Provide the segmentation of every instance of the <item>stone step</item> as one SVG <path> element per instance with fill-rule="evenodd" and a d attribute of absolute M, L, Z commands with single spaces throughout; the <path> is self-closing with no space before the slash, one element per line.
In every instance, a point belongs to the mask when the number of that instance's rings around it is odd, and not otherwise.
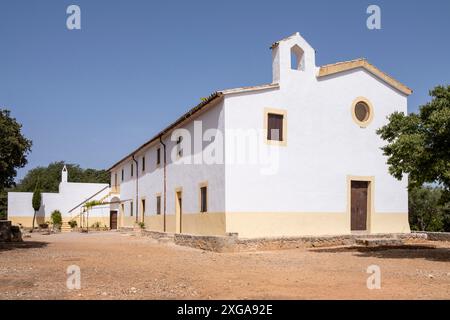
<path fill-rule="evenodd" d="M 404 243 L 401 239 L 393 238 L 358 238 L 356 239 L 355 240 L 356 244 L 361 245 L 368 247 L 389 246 L 400 246 L 404 244 Z"/>

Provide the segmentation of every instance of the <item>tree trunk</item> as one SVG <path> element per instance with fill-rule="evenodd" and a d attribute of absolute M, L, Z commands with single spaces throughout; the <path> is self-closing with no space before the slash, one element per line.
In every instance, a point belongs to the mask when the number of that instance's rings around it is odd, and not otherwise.
<path fill-rule="evenodd" d="M 31 232 L 33 232 L 35 225 L 36 210 L 35 209 L 34 213 L 32 225 L 32 229 Z"/>

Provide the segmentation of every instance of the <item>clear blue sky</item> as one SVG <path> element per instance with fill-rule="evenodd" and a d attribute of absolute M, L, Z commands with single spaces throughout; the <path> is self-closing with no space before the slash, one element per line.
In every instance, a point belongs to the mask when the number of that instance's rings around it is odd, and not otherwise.
<path fill-rule="evenodd" d="M 366 56 L 373 64 L 415 90 L 409 99 L 409 111 L 415 111 L 419 105 L 428 101 L 428 90 L 436 85 L 449 83 L 450 69 L 450 1 L 317 1 L 225 1 L 203 0 L 180 1 L 70 0 L 48 0 L 42 1 L 0 0 L 0 106 L 8 107 L 23 126 L 23 131 L 34 143 L 28 166 L 19 172 L 19 179 L 30 169 L 59 159 L 79 164 L 83 167 L 106 168 L 146 140 L 214 90 L 271 82 L 271 54 L 269 47 L 272 42 L 299 31 L 317 51 L 316 61 L 319 65 Z M 82 31 L 69 31 L 66 27 L 66 7 L 71 4 L 80 5 L 82 12 Z M 380 5 L 382 15 L 382 29 L 373 31 L 366 29 L 366 8 L 371 4 Z"/>

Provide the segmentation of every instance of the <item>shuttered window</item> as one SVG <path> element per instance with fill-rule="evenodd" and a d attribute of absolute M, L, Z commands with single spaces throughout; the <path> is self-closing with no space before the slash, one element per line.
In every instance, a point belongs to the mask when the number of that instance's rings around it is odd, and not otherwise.
<path fill-rule="evenodd" d="M 133 207 L 133 202 L 130 202 L 130 216 L 133 216 L 133 210 L 134 212 Z"/>
<path fill-rule="evenodd" d="M 280 114 L 269 113 L 268 115 L 267 132 L 267 138 L 268 140 L 279 141 L 283 141 L 283 118 L 284 116 Z"/>
<path fill-rule="evenodd" d="M 142 159 L 142 169 L 143 173 L 145 170 L 145 166 L 146 162 L 145 164 L 146 160 L 145 162 L 145 156 L 143 156 Z"/>
<path fill-rule="evenodd" d="M 200 198 L 201 208 L 201 212 L 207 212 L 207 188 L 208 187 L 204 186 L 200 188 Z"/>
<path fill-rule="evenodd" d="M 159 147 L 157 150 L 157 158 L 156 156 L 157 160 L 156 163 L 158 165 L 160 165 L 161 159 L 161 150 Z"/>

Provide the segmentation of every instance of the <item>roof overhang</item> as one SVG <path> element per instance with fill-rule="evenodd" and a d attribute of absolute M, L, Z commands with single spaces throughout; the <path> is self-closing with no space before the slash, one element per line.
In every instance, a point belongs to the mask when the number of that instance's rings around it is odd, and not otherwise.
<path fill-rule="evenodd" d="M 207 108 L 212 105 L 221 98 L 226 95 L 230 95 L 235 94 L 252 92 L 279 88 L 279 84 L 275 83 L 271 84 L 268 84 L 256 86 L 242 87 L 217 91 L 213 93 L 206 98 L 202 99 L 202 102 L 197 105 L 184 114 L 175 121 L 168 126 L 157 134 L 152 138 L 140 146 L 123 158 L 110 167 L 107 171 L 111 171 L 118 166 L 124 162 L 130 160 L 136 154 L 150 145 L 158 141 L 163 137 L 178 127 L 191 118 Z"/>
<path fill-rule="evenodd" d="M 333 64 L 325 65 L 320 67 L 319 72 L 317 76 L 319 78 L 355 69 L 362 68 L 366 70 L 377 77 L 396 89 L 406 95 L 410 95 L 413 90 L 385 73 L 373 65 L 369 63 L 366 59 L 357 59 L 355 60 L 341 62 Z"/>

